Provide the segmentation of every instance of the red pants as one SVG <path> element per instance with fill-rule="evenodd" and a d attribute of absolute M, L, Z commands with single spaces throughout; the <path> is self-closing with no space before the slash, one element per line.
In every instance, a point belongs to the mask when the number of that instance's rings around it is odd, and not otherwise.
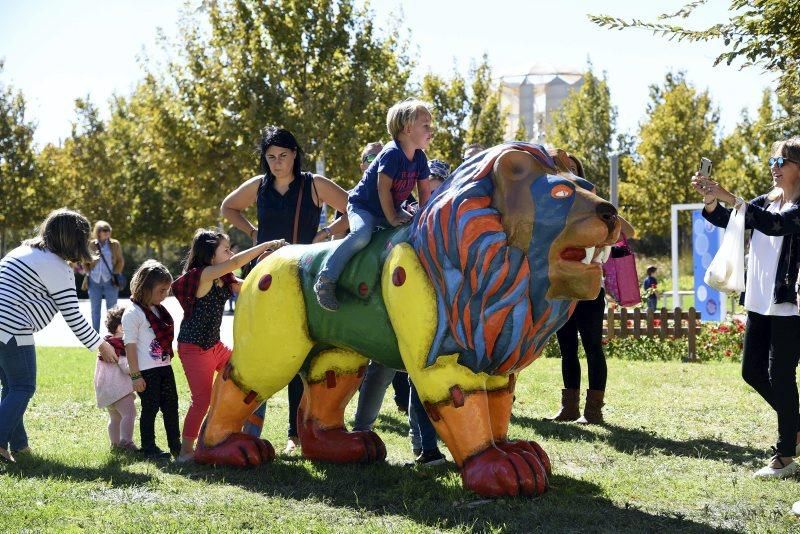
<path fill-rule="evenodd" d="M 178 351 L 191 393 L 191 404 L 185 417 L 182 436 L 187 439 L 196 439 L 198 435 L 203 420 L 209 408 L 215 371 L 220 373 L 228 362 L 232 353 L 231 349 L 220 341 L 205 351 L 196 344 L 186 343 L 178 343 Z"/>

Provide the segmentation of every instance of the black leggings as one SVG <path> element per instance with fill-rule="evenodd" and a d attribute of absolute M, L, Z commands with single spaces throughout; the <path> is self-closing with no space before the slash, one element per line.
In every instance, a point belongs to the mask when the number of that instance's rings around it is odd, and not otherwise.
<path fill-rule="evenodd" d="M 569 389 L 579 389 L 581 381 L 581 369 L 578 357 L 578 335 L 579 332 L 587 359 L 589 390 L 605 390 L 607 378 L 607 366 L 602 347 L 602 331 L 605 303 L 605 291 L 601 288 L 600 293 L 596 299 L 589 301 L 579 301 L 571 317 L 557 332 L 557 337 L 561 353 L 564 388 Z"/>
<path fill-rule="evenodd" d="M 796 379 L 796 369 L 800 352 L 800 316 L 767 316 L 748 311 L 747 325 L 745 330 L 742 369 L 743 379 L 759 393 L 776 412 L 778 421 L 778 441 L 776 447 L 781 456 L 794 456 L 797 440 L 797 433 L 800 428 L 800 416 L 798 412 L 798 393 Z"/>
<path fill-rule="evenodd" d="M 140 428 L 141 448 L 146 451 L 156 448 L 155 437 L 155 421 L 157 413 L 161 411 L 170 452 L 177 456 L 181 448 L 178 407 L 178 394 L 172 367 L 170 365 L 141 371 L 142 376 L 146 383 L 146 387 L 144 391 L 138 394 L 141 400 Z"/>

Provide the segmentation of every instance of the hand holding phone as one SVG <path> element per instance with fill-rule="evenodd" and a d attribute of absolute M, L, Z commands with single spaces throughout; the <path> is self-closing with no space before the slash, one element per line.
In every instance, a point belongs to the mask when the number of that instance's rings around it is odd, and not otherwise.
<path fill-rule="evenodd" d="M 704 177 L 710 177 L 711 172 L 712 168 L 712 161 L 705 157 L 701 157 L 700 172 Z"/>

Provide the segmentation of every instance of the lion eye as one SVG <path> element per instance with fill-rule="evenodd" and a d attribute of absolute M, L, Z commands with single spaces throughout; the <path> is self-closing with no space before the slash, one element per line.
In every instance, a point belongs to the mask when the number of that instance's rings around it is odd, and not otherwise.
<path fill-rule="evenodd" d="M 558 184 L 552 188 L 551 193 L 552 198 L 560 199 L 567 198 L 572 196 L 574 191 L 571 187 L 563 184 Z"/>

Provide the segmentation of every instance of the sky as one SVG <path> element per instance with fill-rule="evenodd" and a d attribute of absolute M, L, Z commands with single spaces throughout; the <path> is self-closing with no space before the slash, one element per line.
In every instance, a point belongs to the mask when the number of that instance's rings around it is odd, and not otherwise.
<path fill-rule="evenodd" d="M 654 20 L 660 13 L 679 10 L 687 0 L 648 2 L 637 0 L 495 0 L 486 3 L 473 0 L 370 0 L 370 4 L 377 27 L 387 30 L 401 16 L 400 37 L 409 39 L 419 79 L 428 71 L 447 76 L 457 69 L 463 73 L 486 52 L 496 77 L 526 74 L 534 64 L 547 64 L 559 69 L 583 70 L 590 59 L 595 73 L 606 76 L 618 115 L 617 130 L 633 134 L 644 117 L 650 84 L 661 83 L 667 71 L 684 71 L 688 81 L 700 90 L 708 90 L 720 112 L 722 132 L 731 132 L 745 107 L 755 113 L 764 88 L 774 88 L 774 76 L 755 68 L 712 66 L 715 58 L 723 48 L 721 43 L 673 43 L 644 30 L 617 31 L 601 28 L 588 21 L 588 13 Z M 89 95 L 104 111 L 112 94 L 128 95 L 143 75 L 142 57 L 159 57 L 158 32 L 174 37 L 183 2 L 170 0 L 0 0 L 0 57 L 5 63 L 0 82 L 23 92 L 28 103 L 28 118 L 37 123 L 36 141 L 39 146 L 69 136 L 75 98 Z M 727 21 L 729 0 L 711 0 L 689 20 L 692 28 Z"/>

